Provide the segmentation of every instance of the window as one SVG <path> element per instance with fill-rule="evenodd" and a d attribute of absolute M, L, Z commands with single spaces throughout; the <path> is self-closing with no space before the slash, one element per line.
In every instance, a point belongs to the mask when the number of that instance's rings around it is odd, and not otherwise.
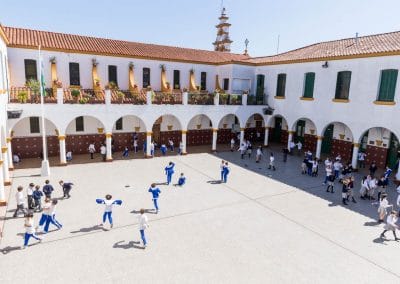
<path fill-rule="evenodd" d="M 207 86 L 206 87 L 207 83 L 206 85 L 207 73 L 205 72 L 201 72 L 201 90 L 206 90 Z"/>
<path fill-rule="evenodd" d="M 143 68 L 143 88 L 148 88 L 146 87 L 150 86 L 150 68 Z"/>
<path fill-rule="evenodd" d="M 282 73 L 280 75 L 279 73 L 277 79 L 277 83 L 276 96 L 279 97 L 285 97 L 285 93 L 286 79 L 286 74 Z"/>
<path fill-rule="evenodd" d="M 351 71 L 340 71 L 342 72 L 338 72 L 337 78 L 337 82 L 335 95 L 335 99 L 341 99 L 348 100 L 349 96 L 350 85 L 351 77 Z"/>
<path fill-rule="evenodd" d="M 116 84 L 118 87 L 117 74 L 117 66 L 113 65 L 109 65 L 108 68 L 108 82 L 112 82 Z"/>
<path fill-rule="evenodd" d="M 180 71 L 178 70 L 174 70 L 173 73 L 173 88 L 176 89 L 180 89 Z"/>
<path fill-rule="evenodd" d="M 36 60 L 26 59 L 24 60 L 25 66 L 25 77 L 26 81 L 27 81 L 31 79 L 37 80 L 37 67 Z"/>
<path fill-rule="evenodd" d="M 116 130 L 123 130 L 123 118 L 122 117 L 120 118 L 116 121 Z"/>
<path fill-rule="evenodd" d="M 305 73 L 304 89 L 303 96 L 305 98 L 313 98 L 314 85 L 315 79 L 315 73 L 313 72 L 308 72 L 310 73 Z"/>
<path fill-rule="evenodd" d="M 30 133 L 40 133 L 39 117 L 30 117 Z"/>
<path fill-rule="evenodd" d="M 79 63 L 69 63 L 69 71 L 70 81 L 70 85 L 75 86 L 80 86 L 80 76 L 79 67 Z"/>
<path fill-rule="evenodd" d="M 76 132 L 80 132 L 84 131 L 84 120 L 83 116 L 79 116 L 81 117 L 77 117 L 75 121 L 76 127 Z"/>
<path fill-rule="evenodd" d="M 388 69 L 386 70 L 382 70 L 381 72 L 380 85 L 378 97 L 378 101 L 380 101 L 393 102 L 394 100 L 396 85 L 397 81 L 398 71 L 397 69 Z"/>
<path fill-rule="evenodd" d="M 225 91 L 229 90 L 229 78 L 224 78 L 223 83 L 223 88 Z"/>

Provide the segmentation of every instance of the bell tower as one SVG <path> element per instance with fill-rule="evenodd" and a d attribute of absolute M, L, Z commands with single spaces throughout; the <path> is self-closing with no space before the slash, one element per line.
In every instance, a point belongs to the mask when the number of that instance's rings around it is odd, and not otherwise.
<path fill-rule="evenodd" d="M 221 12 L 221 16 L 219 18 L 219 23 L 220 24 L 216 25 L 217 30 L 217 34 L 216 41 L 213 43 L 215 52 L 216 51 L 225 52 L 230 52 L 230 45 L 232 42 L 229 37 L 229 28 L 231 25 L 228 21 L 229 17 L 227 17 L 225 8 L 223 8 Z"/>

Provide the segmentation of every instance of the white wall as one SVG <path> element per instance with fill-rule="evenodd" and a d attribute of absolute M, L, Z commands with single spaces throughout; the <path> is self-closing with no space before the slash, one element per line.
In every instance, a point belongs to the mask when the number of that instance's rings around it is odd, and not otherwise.
<path fill-rule="evenodd" d="M 147 131 L 144 123 L 139 117 L 131 116 L 125 116 L 123 117 L 122 118 L 122 130 L 116 130 L 116 126 L 114 122 L 114 124 L 112 132 L 116 133 L 131 132 L 135 132 L 135 128 L 140 126 L 140 130 L 137 132 L 145 132 Z"/>
<path fill-rule="evenodd" d="M 13 137 L 34 137 L 41 136 L 42 134 L 42 129 L 41 120 L 39 117 L 39 126 L 40 132 L 38 133 L 31 133 L 30 130 L 30 119 L 28 118 L 24 118 L 19 121 L 12 129 L 13 133 Z M 46 136 L 55 136 L 56 134 L 56 126 L 50 121 L 46 119 L 45 120 Z"/>
<path fill-rule="evenodd" d="M 205 115 L 199 115 L 191 119 L 188 125 L 188 130 L 198 130 L 197 125 L 201 125 L 201 129 L 203 130 L 206 129 L 210 129 L 213 127 L 211 126 L 210 125 L 210 119 Z"/>
<path fill-rule="evenodd" d="M 103 128 L 103 133 L 105 133 L 104 125 L 97 119 L 93 117 L 88 116 L 84 116 L 84 131 L 76 131 L 76 121 L 74 120 L 70 122 L 66 130 L 65 134 L 70 135 L 93 134 L 98 134 L 98 128 Z"/>

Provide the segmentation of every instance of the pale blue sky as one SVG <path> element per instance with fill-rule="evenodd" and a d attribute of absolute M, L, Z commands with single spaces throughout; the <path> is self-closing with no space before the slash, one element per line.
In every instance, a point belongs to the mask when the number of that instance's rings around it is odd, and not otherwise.
<path fill-rule="evenodd" d="M 216 34 L 217 18 L 220 14 L 221 0 L 99 0 L 95 1 L 83 0 L 36 0 L 0 0 L 0 22 L 4 25 L 102 37 L 149 43 L 178 46 L 211 50 Z M 400 30 L 399 12 L 400 0 L 224 0 L 224 5 L 230 18 L 231 25 L 232 52 L 242 53 L 244 49 L 244 41 L 246 37 L 250 40 L 249 51 L 251 56 L 258 56 L 275 54 L 277 49 L 277 38 L 280 34 L 280 52 L 289 50 L 322 41 L 351 37 L 357 32 L 361 35 L 395 31 Z"/>

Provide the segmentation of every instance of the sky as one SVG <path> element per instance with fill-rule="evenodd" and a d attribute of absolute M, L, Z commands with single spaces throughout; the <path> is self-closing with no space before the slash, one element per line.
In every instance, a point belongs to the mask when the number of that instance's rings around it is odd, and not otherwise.
<path fill-rule="evenodd" d="M 221 9 L 221 0 L 93 0 L 0 0 L 0 21 L 2 25 L 66 33 L 175 46 L 209 50 L 213 49 L 212 43 L 216 37 L 216 27 Z M 318 42 L 354 37 L 357 31 L 359 36 L 400 30 L 399 12 L 400 0 L 222 0 L 231 24 L 230 37 L 233 42 L 230 50 L 235 53 L 243 53 L 245 38 L 249 39 L 249 55 L 254 56 L 266 56 L 298 48 Z"/>

